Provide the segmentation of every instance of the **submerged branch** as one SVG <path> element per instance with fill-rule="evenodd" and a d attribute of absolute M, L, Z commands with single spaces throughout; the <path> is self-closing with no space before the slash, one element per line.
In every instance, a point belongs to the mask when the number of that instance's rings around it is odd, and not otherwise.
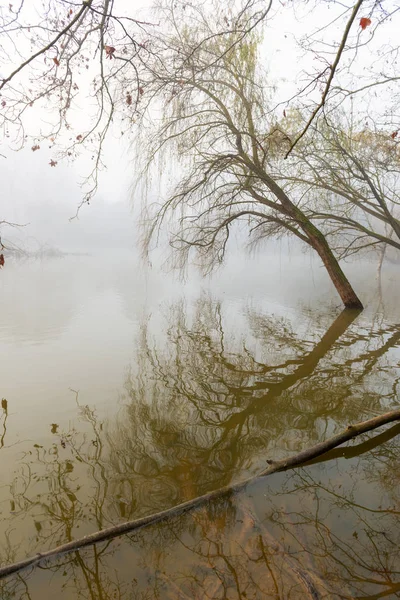
<path fill-rule="evenodd" d="M 276 461 L 267 461 L 270 465 L 268 468 L 256 475 L 234 484 L 223 487 L 170 508 L 144 517 L 104 529 L 84 537 L 61 545 L 55 548 L 15 563 L 0 568 L 0 579 L 31 566 L 35 566 L 44 560 L 72 552 L 97 543 L 107 541 L 124 534 L 129 533 L 153 524 L 161 522 L 194 509 L 210 501 L 220 499 L 240 490 L 258 478 L 267 476 L 277 472 L 300 466 L 310 461 L 357 436 L 392 422 L 400 420 L 400 408 L 368 420 L 349 426 L 342 432 L 291 457 Z"/>

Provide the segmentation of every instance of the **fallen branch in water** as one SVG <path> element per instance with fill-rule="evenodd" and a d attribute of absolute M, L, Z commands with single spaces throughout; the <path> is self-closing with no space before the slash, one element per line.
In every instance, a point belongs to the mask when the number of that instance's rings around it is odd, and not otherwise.
<path fill-rule="evenodd" d="M 400 420 L 400 408 L 366 421 L 348 426 L 344 431 L 293 456 L 279 461 L 267 461 L 270 466 L 265 470 L 256 475 L 237 483 L 223 487 L 160 512 L 104 529 L 76 540 L 61 545 L 51 550 L 37 554 L 24 560 L 0 568 L 0 579 L 29 567 L 36 565 L 44 560 L 72 552 L 97 543 L 107 541 L 123 534 L 129 533 L 153 524 L 161 522 L 194 509 L 207 502 L 225 497 L 244 488 L 244 487 L 258 478 L 267 476 L 276 472 L 299 466 L 319 456 L 357 436 L 394 421 Z"/>

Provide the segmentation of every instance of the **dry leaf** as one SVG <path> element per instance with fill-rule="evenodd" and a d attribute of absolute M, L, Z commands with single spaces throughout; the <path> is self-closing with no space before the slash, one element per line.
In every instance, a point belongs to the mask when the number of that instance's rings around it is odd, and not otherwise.
<path fill-rule="evenodd" d="M 115 48 L 111 46 L 105 45 L 104 47 L 106 54 L 106 58 L 112 59 L 113 57 L 114 51 L 115 53 Z"/>
<path fill-rule="evenodd" d="M 362 29 L 363 30 L 364 30 L 369 26 L 371 25 L 371 21 L 369 18 L 363 17 L 360 20 L 360 25 Z"/>

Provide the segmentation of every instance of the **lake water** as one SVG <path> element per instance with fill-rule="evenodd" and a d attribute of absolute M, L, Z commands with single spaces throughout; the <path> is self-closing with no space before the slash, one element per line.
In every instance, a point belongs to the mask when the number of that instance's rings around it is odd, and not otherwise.
<path fill-rule="evenodd" d="M 394 266 L 388 265 L 378 286 L 375 264 L 355 263 L 347 268 L 367 308 L 363 313 L 344 312 L 323 270 L 307 257 L 283 258 L 271 252 L 265 256 L 233 258 L 225 269 L 205 281 L 192 273 L 186 282 L 141 264 L 131 255 L 119 253 L 7 264 L 0 272 L 0 396 L 3 400 L 0 427 L 1 483 L 0 492 L 0 560 L 3 566 L 98 530 L 167 508 L 264 470 L 268 461 L 290 456 L 358 422 L 399 406 L 400 358 L 400 279 Z M 400 598 L 400 489 L 400 426 L 394 424 L 336 449 L 307 466 L 255 480 L 243 490 L 157 525 L 48 561 L 0 581 L 0 598 L 5 599 L 208 599 Z"/>

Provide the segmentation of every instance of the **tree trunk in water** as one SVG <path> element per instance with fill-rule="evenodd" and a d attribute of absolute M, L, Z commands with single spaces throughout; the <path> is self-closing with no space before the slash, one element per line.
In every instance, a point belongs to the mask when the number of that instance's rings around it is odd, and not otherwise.
<path fill-rule="evenodd" d="M 276 181 L 263 170 L 259 168 L 255 168 L 252 162 L 243 154 L 243 150 L 240 148 L 244 160 L 250 169 L 254 170 L 257 176 L 262 179 L 271 192 L 276 196 L 283 208 L 283 213 L 285 218 L 290 217 L 299 227 L 304 233 L 307 238 L 307 242 L 314 248 L 320 257 L 330 277 L 346 308 L 359 309 L 363 310 L 363 305 L 353 289 L 350 283 L 341 268 L 324 235 L 302 211 L 299 207 L 294 204 Z M 296 233 L 296 228 L 287 227 L 292 233 Z M 305 241 L 303 235 L 298 236 Z"/>
<path fill-rule="evenodd" d="M 321 259 L 330 277 L 346 308 L 364 309 L 360 300 L 356 294 L 324 237 L 319 231 L 316 236 L 312 236 L 311 242 Z"/>

